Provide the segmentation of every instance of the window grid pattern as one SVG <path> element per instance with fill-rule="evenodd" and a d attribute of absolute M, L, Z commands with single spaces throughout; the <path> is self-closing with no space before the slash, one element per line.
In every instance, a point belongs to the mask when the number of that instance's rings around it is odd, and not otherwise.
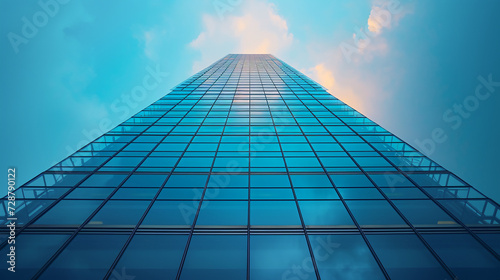
<path fill-rule="evenodd" d="M 429 279 L 466 279 L 472 275 L 491 279 L 500 268 L 500 216 L 499 205 L 456 176 L 330 94 L 322 87 L 273 55 L 242 55 L 231 53 L 177 86 L 167 95 L 19 188 L 16 192 L 19 241 L 42 237 L 55 243 L 53 251 L 42 255 L 25 269 L 26 278 L 49 279 L 54 275 L 95 279 L 111 279 L 126 268 L 137 278 L 169 274 L 172 279 L 194 279 L 206 275 L 222 279 L 250 279 L 307 277 L 311 279 L 355 279 L 361 277 L 388 279 L 410 278 L 412 269 L 425 272 Z M 81 242 L 109 235 L 117 237 L 104 247 L 100 264 L 85 259 L 83 264 L 96 268 L 89 271 L 64 261 L 83 255 Z M 153 267 L 154 257 L 161 252 L 141 251 L 141 244 L 147 244 L 148 237 L 168 241 L 176 240 L 178 247 L 166 247 L 164 255 L 177 265 L 173 269 L 161 263 Z M 135 267 L 133 252 L 151 255 L 150 268 Z M 411 257 L 402 250 L 396 263 L 388 252 L 395 252 L 397 242 L 411 246 Z M 480 264 L 464 267 L 456 257 L 480 256 L 484 259 Z M 455 238 L 469 242 L 470 246 L 445 247 L 439 240 L 451 240 Z M 7 252 L 8 231 L 5 227 L 0 230 L 1 250 Z M 4 197 L 0 220 L 7 225 L 7 201 Z M 338 274 L 347 268 L 358 274 Z M 279 261 L 259 257 L 278 255 Z M 219 246 L 201 245 L 209 241 Z M 233 265 L 223 266 L 217 260 Z"/>

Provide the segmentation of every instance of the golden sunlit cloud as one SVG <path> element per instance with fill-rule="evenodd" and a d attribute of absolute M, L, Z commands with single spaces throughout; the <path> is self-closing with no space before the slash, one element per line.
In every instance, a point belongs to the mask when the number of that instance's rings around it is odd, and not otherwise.
<path fill-rule="evenodd" d="M 275 5 L 262 0 L 249 0 L 243 2 L 240 6 L 231 11 L 225 13 L 223 19 L 214 14 L 207 14 L 203 15 L 203 31 L 188 45 L 192 48 L 200 51 L 202 58 L 194 64 L 193 71 L 198 71 L 228 53 L 270 53 L 278 55 L 290 47 L 293 42 L 293 34 L 289 31 L 287 21 L 278 13 Z"/>
<path fill-rule="evenodd" d="M 334 87 L 335 83 L 335 79 L 332 72 L 324 66 L 326 65 L 322 63 L 317 65 L 313 68 L 309 70 L 316 79 L 316 81 L 324 87 L 331 91 Z"/>

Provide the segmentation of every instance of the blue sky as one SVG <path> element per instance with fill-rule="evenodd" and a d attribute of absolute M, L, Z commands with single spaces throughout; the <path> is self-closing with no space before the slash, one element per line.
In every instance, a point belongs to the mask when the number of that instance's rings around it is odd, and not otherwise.
<path fill-rule="evenodd" d="M 409 143 L 421 149 L 433 159 L 497 201 L 500 197 L 497 174 L 499 167 L 500 147 L 497 143 L 500 133 L 499 119 L 500 95 L 500 52 L 500 26 L 496 17 L 500 7 L 500 1 L 402 1 L 393 0 L 371 1 L 212 0 L 202 1 L 69 1 L 44 0 L 30 2 L 0 1 L 1 31 L 1 118 L 3 131 L 1 139 L 1 168 L 17 167 L 18 183 L 25 182 L 88 142 L 167 93 L 169 89 L 228 53 L 271 53 L 325 86 L 336 96 Z"/>

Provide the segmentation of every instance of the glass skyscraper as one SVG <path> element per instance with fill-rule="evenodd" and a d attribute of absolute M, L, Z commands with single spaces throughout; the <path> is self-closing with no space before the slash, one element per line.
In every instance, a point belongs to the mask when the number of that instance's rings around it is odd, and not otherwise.
<path fill-rule="evenodd" d="M 324 279 L 500 279 L 500 216 L 499 205 L 401 140 L 331 95 L 324 88 L 274 56 L 230 54 L 178 85 L 170 93 L 16 190 L 10 197 L 15 196 L 15 213 L 10 212 L 7 196 L 1 202 L 1 279 L 110 279 L 114 280 L 165 279 L 216 279 L 289 280 Z M 15 274 L 7 270 L 11 250 L 9 223 L 16 217 Z"/>

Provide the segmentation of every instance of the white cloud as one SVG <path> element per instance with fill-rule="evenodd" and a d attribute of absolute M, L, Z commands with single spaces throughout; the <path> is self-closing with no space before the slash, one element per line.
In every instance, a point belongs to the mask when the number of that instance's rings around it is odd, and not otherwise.
<path fill-rule="evenodd" d="M 201 59 L 194 64 L 193 71 L 198 71 L 207 66 L 226 54 L 231 53 L 270 53 L 279 55 L 290 47 L 294 41 L 293 34 L 289 31 L 287 21 L 278 13 L 275 5 L 264 0 L 248 0 L 241 4 L 242 6 L 237 9 L 233 9 L 229 11 L 222 17 L 213 14 L 204 14 L 202 19 L 203 25 L 203 31 L 188 45 L 192 48 L 201 51 Z"/>
<path fill-rule="evenodd" d="M 389 29 L 393 27 L 398 25 L 399 21 L 408 14 L 413 12 L 413 5 L 403 5 L 397 0 L 375 0 L 373 2 L 371 11 L 369 17 L 367 21 L 368 30 L 373 33 L 378 34 L 382 33 L 383 29 Z"/>
<path fill-rule="evenodd" d="M 403 5 L 397 0 L 373 0 L 370 13 L 367 19 L 367 23 L 364 28 L 356 27 L 351 39 L 347 39 L 340 44 L 340 49 L 348 63 L 352 61 L 356 63 L 372 61 L 375 56 L 386 55 L 389 51 L 389 46 L 386 39 L 382 34 L 398 25 L 401 19 L 414 11 L 414 5 L 410 4 Z"/>
<path fill-rule="evenodd" d="M 144 31 L 140 31 L 135 37 L 144 45 L 144 53 L 148 59 L 157 63 L 160 59 L 160 54 L 158 54 L 158 50 L 160 50 L 162 45 L 164 42 L 164 38 L 166 34 L 166 30 L 157 26 L 148 30 Z"/>
<path fill-rule="evenodd" d="M 371 12 L 367 19 L 366 27 L 353 34 L 351 38 L 346 38 L 341 44 L 339 48 L 332 48 L 328 46 L 312 45 L 311 54 L 312 60 L 316 61 L 315 66 L 302 71 L 327 89 L 330 93 L 360 112 L 376 117 L 384 113 L 380 111 L 380 104 L 391 98 L 393 91 L 387 90 L 388 86 L 394 83 L 404 71 L 400 69 L 396 70 L 392 68 L 393 64 L 389 58 L 374 61 L 375 58 L 389 55 L 398 50 L 391 50 L 391 44 L 384 34 L 395 28 L 404 17 L 413 11 L 413 6 L 407 4 L 403 5 L 395 0 L 377 0 L 372 2 Z M 373 67 L 377 67 L 375 71 Z"/>

